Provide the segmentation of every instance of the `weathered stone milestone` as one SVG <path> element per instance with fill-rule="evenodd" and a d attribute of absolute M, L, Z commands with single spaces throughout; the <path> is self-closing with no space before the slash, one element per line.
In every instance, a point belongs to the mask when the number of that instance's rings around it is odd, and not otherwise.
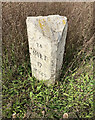
<path fill-rule="evenodd" d="M 63 16 L 55 15 L 48 15 L 50 16 L 45 16 L 31 17 L 27 17 L 26 23 L 27 25 L 28 40 L 29 44 L 30 59 L 32 72 L 32 75 L 38 79 L 39 80 L 44 80 L 47 85 L 54 84 L 55 80 L 59 77 L 60 71 L 62 66 L 63 58 L 64 51 L 66 38 L 67 33 L 67 29 L 68 25 L 67 22 L 67 18 Z"/>

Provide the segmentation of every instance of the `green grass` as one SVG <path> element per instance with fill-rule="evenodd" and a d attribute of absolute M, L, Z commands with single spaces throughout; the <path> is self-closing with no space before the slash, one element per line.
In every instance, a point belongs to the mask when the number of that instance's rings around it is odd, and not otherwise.
<path fill-rule="evenodd" d="M 16 66 L 14 62 L 13 66 L 9 66 L 8 63 L 8 58 L 6 55 L 6 59 L 7 60 L 3 61 L 3 68 L 2 66 L 3 73 L 3 81 L 2 79 L 3 85 L 3 117 L 11 118 L 14 112 L 15 114 L 16 112 L 16 117 L 21 118 L 23 118 L 25 114 L 27 117 L 38 118 L 45 117 L 49 118 L 60 119 L 64 113 L 68 113 L 70 117 L 90 118 L 93 117 L 93 75 L 88 73 L 90 72 L 89 71 L 83 72 L 78 75 L 79 69 L 78 70 L 74 69 L 71 74 L 69 74 L 65 77 L 61 77 L 61 79 L 56 81 L 54 86 L 50 86 L 48 87 L 44 85 L 43 81 L 38 81 L 34 78 L 31 76 L 31 72 L 30 63 L 29 65 L 25 64 L 19 65 L 19 67 Z M 90 59 L 88 59 L 88 55 L 85 60 L 84 65 L 80 67 L 80 70 L 83 70 L 82 67 L 87 65 L 88 67 Z M 92 62 L 91 61 L 90 65 L 91 70 L 93 65 Z M 45 115 L 43 116 L 42 112 L 43 110 L 45 111 Z M 15 60 L 13 57 L 14 61 L 15 61 Z M 71 114 L 74 113 L 74 115 Z"/>
<path fill-rule="evenodd" d="M 93 11 L 93 4 L 84 3 L 79 5 L 75 3 L 75 4 L 71 3 L 70 5 L 67 3 L 59 4 L 61 3 L 47 4 L 25 3 L 3 3 L 2 8 L 2 32 L 3 30 L 2 39 L 2 57 L 3 55 L 2 62 L 2 73 L 3 71 L 2 78 L 2 92 L 3 96 L 2 98 L 3 118 L 7 117 L 8 118 L 13 118 L 14 112 L 18 118 L 28 117 L 37 118 L 44 117 L 58 119 L 62 118 L 64 113 L 68 113 L 70 118 L 76 117 L 77 118 L 93 118 L 93 105 L 93 95 L 94 91 L 93 84 L 94 80 L 93 79 L 93 57 L 92 53 L 94 37 L 93 30 L 93 25 L 90 23 L 93 23 L 92 13 Z M 31 70 L 29 56 L 29 49 L 27 35 L 27 30 L 25 21 L 28 16 L 47 15 L 48 11 L 53 14 L 60 13 L 61 16 L 66 15 L 68 19 L 68 33 L 66 42 L 62 73 L 59 79 L 55 82 L 54 86 L 46 87 L 42 81 L 38 81 L 31 76 Z M 51 8 L 52 4 L 57 8 L 56 10 Z M 45 111 L 45 114 L 42 112 Z"/>

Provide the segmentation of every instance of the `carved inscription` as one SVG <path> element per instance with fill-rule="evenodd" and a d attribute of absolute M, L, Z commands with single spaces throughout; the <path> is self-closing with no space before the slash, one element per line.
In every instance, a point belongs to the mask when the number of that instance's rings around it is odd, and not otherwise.
<path fill-rule="evenodd" d="M 37 62 L 37 64 L 41 69 L 42 65 L 40 62 Z"/>
<path fill-rule="evenodd" d="M 40 52 L 36 51 L 36 49 L 35 48 L 31 48 L 33 55 L 41 59 L 46 61 L 47 60 L 47 56 L 46 55 L 42 55 Z"/>
<path fill-rule="evenodd" d="M 45 74 L 36 68 L 33 68 L 33 71 L 38 72 L 42 77 L 46 77 L 46 74 Z"/>
<path fill-rule="evenodd" d="M 37 47 L 42 48 L 42 45 L 38 43 L 36 43 Z"/>
<path fill-rule="evenodd" d="M 51 60 L 51 64 L 52 68 L 51 73 L 54 73 L 54 60 Z"/>
<path fill-rule="evenodd" d="M 47 62 L 47 56 L 42 54 L 39 49 L 39 51 L 35 49 L 37 48 L 36 47 L 40 49 L 44 48 L 42 46 L 42 44 L 41 44 L 37 42 L 36 44 L 35 42 L 35 48 L 31 47 L 32 52 L 30 53 L 37 58 L 36 60 L 35 58 L 35 65 L 37 66 L 33 67 L 33 70 L 34 72 L 40 74 L 44 79 L 46 76 L 47 75 L 43 72 L 42 71 L 42 70 L 44 66 L 43 67 L 43 62 L 40 61 L 44 61 Z M 39 58 L 40 59 L 38 59 L 38 58 Z"/>

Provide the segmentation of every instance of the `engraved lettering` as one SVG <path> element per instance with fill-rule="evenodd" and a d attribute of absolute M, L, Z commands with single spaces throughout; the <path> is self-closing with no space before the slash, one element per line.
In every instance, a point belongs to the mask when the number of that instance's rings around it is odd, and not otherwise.
<path fill-rule="evenodd" d="M 40 58 L 42 59 L 42 54 L 40 54 Z"/>
<path fill-rule="evenodd" d="M 52 67 L 54 65 L 54 61 L 52 59 L 51 63 Z"/>
<path fill-rule="evenodd" d="M 42 45 L 38 43 L 36 43 L 37 47 L 43 48 L 42 47 Z"/>
<path fill-rule="evenodd" d="M 47 59 L 47 57 L 45 55 L 44 58 L 45 62 Z"/>
<path fill-rule="evenodd" d="M 33 54 L 35 55 L 37 52 L 36 53 L 35 49 L 33 49 Z"/>
<path fill-rule="evenodd" d="M 40 74 L 43 76 L 43 73 Z"/>
<path fill-rule="evenodd" d="M 39 73 L 41 76 L 46 77 L 46 74 L 45 74 L 39 70 L 35 68 L 33 68 L 34 71 Z"/>
<path fill-rule="evenodd" d="M 43 55 L 35 50 L 35 48 L 31 48 L 31 49 L 33 53 L 33 55 L 37 56 L 38 58 L 42 58 L 41 59 L 46 61 L 47 60 L 47 56 Z"/>
<path fill-rule="evenodd" d="M 32 68 L 35 70 L 33 71 L 37 71 L 37 69 L 36 68 Z"/>
<path fill-rule="evenodd" d="M 37 62 L 38 65 L 41 69 L 42 65 L 40 62 Z"/>

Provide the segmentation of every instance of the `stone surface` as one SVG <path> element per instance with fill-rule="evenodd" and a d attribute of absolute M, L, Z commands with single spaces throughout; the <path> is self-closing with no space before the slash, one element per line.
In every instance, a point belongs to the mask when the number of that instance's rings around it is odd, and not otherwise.
<path fill-rule="evenodd" d="M 39 80 L 45 80 L 45 82 L 47 85 L 54 84 L 55 81 L 59 76 L 62 65 L 64 51 L 66 38 L 67 30 L 67 26 L 68 26 L 67 22 L 67 18 L 63 16 L 55 15 L 48 15 L 50 16 L 45 16 L 31 17 L 27 17 L 26 23 L 27 25 L 28 40 L 29 44 L 30 60 L 31 61 L 32 75 L 38 79 Z"/>

